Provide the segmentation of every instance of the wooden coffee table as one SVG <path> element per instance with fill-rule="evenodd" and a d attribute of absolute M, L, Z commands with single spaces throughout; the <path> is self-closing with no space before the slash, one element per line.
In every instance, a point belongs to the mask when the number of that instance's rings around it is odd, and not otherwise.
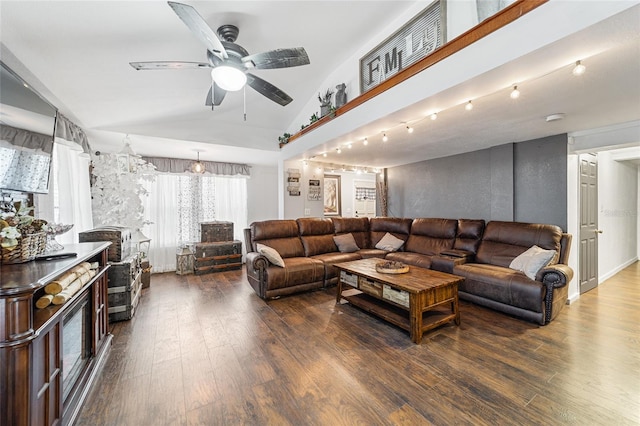
<path fill-rule="evenodd" d="M 377 273 L 375 265 L 383 259 L 371 258 L 337 264 L 333 265 L 341 271 L 337 289 L 337 304 L 343 299 L 356 306 L 410 332 L 410 338 L 415 343 L 420 343 L 424 332 L 451 321 L 460 324 L 458 293 L 458 284 L 463 281 L 463 277 L 437 271 L 411 266 L 409 272 L 402 274 Z"/>

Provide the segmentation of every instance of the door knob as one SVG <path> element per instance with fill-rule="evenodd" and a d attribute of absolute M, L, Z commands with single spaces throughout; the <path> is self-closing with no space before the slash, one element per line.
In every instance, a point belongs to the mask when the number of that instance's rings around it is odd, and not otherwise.
<path fill-rule="evenodd" d="M 595 233 L 600 234 L 604 233 L 603 232 L 603 230 L 596 229 L 595 232 Z"/>

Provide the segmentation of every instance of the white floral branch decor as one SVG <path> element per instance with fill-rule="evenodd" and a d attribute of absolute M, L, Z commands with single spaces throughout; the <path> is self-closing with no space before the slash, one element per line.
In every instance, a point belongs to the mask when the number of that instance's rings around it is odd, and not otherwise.
<path fill-rule="evenodd" d="M 155 180 L 155 166 L 134 155 L 110 154 L 102 154 L 95 157 L 92 163 L 92 174 L 93 180 L 91 189 L 94 226 L 120 226 L 129 228 L 137 231 L 150 222 L 144 220 L 144 209 L 141 197 L 147 196 L 148 192 L 142 184 L 143 180 L 151 181 Z"/>

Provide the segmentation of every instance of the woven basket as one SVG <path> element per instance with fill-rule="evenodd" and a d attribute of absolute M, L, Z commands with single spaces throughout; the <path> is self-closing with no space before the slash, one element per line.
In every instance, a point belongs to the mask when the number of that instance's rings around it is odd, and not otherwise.
<path fill-rule="evenodd" d="M 38 233 L 26 235 L 18 238 L 18 245 L 10 250 L 2 247 L 2 264 L 13 264 L 29 262 L 35 259 L 39 255 L 44 254 L 46 247 L 46 232 L 40 232 Z"/>

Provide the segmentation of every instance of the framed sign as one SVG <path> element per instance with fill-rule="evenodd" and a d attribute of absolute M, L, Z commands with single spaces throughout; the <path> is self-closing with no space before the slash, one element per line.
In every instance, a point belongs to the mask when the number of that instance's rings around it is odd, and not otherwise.
<path fill-rule="evenodd" d="M 321 199 L 321 195 L 320 180 L 318 179 L 310 179 L 309 181 L 308 200 L 313 201 L 318 201 Z"/>
<path fill-rule="evenodd" d="M 324 216 L 341 216 L 341 176 L 337 175 L 324 175 Z"/>
<path fill-rule="evenodd" d="M 436 0 L 401 28 L 388 38 L 360 59 L 360 90 L 361 94 L 373 88 L 400 71 L 428 55 L 443 44 L 445 31 L 444 26 L 446 22 L 445 12 L 446 2 L 440 0 Z"/>

